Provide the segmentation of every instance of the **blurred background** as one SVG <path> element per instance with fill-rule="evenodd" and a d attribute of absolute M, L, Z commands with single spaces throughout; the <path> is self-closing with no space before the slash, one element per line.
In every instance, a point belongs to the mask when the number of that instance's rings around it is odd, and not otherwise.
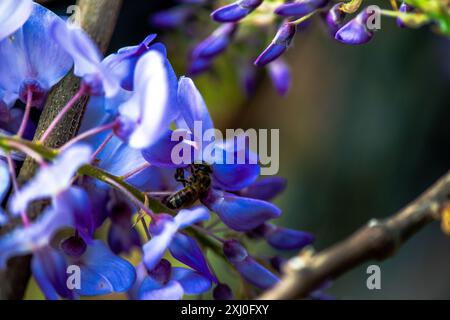
<path fill-rule="evenodd" d="M 319 18 L 297 35 L 286 57 L 292 69 L 293 83 L 290 93 L 284 97 L 279 97 L 264 72 L 259 78 L 253 96 L 245 96 L 238 80 L 239 68 L 234 59 L 241 49 L 236 47 L 219 59 L 212 71 L 194 78 L 204 96 L 218 128 L 251 128 L 280 129 L 280 175 L 288 179 L 288 188 L 276 202 L 285 213 L 278 224 L 313 232 L 317 238 L 315 249 L 321 250 L 343 239 L 373 218 L 381 219 L 394 213 L 416 197 L 450 168 L 450 40 L 433 33 L 428 27 L 417 30 L 399 29 L 394 20 L 384 19 L 372 42 L 364 46 L 352 47 L 341 44 L 330 38 Z M 394 257 L 380 264 L 382 289 L 370 291 L 366 288 L 367 264 L 350 272 L 334 282 L 327 292 L 339 299 L 450 299 L 450 239 L 442 234 L 438 223 L 434 223 L 423 230 L 406 244 Z M 187 25 L 179 30 L 157 30 L 148 22 L 151 13 L 174 5 L 170 0 L 126 0 L 111 47 L 112 52 L 123 46 L 138 44 L 148 33 L 158 32 L 160 41 L 167 45 L 169 57 L 179 75 L 185 74 L 188 52 L 197 42 L 217 26 L 207 18 L 208 11 L 197 11 L 204 24 L 199 38 L 193 36 Z M 46 5 L 61 13 L 73 2 L 53 0 Z M 258 246 L 255 250 L 268 255 L 267 247 Z M 259 54 L 256 50 L 250 58 L 254 59 Z M 249 54 L 242 48 L 242 55 Z"/>

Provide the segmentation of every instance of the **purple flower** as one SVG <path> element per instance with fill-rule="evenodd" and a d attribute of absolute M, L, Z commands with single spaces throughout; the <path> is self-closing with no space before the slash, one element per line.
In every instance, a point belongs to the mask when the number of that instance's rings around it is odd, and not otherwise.
<path fill-rule="evenodd" d="M 50 27 L 50 31 L 53 38 L 73 59 L 74 63 L 74 74 L 83 79 L 83 83 L 86 87 L 91 95 L 104 95 L 108 98 L 115 96 L 119 90 L 120 86 L 120 81 L 110 69 L 102 61 L 102 55 L 97 47 L 85 32 L 79 26 L 59 20 L 52 23 Z"/>
<path fill-rule="evenodd" d="M 157 142 L 166 131 L 170 124 L 178 115 L 174 105 L 177 85 L 175 74 L 163 55 L 157 51 L 151 50 L 138 60 L 136 68 L 134 79 L 135 90 L 130 99 L 119 106 L 120 129 L 116 133 L 129 144 L 132 148 L 141 149 L 146 148 Z"/>
<path fill-rule="evenodd" d="M 49 197 L 55 197 L 66 190 L 70 188 L 74 176 L 77 171 L 82 165 L 90 162 L 91 150 L 87 145 L 77 145 L 65 151 L 55 160 L 53 164 L 40 169 L 34 178 L 22 187 L 18 192 L 13 195 L 10 205 L 10 208 L 13 213 L 17 214 L 26 210 L 29 203 L 35 200 L 43 199 Z"/>
<path fill-rule="evenodd" d="M 31 16 L 24 25 L 8 38 L 0 42 L 0 85 L 0 89 L 17 96 L 23 101 L 26 102 L 29 90 L 32 92 L 32 105 L 37 106 L 41 105 L 50 89 L 65 76 L 72 66 L 73 62 L 69 55 L 56 43 L 55 43 L 50 35 L 50 26 L 54 23 L 58 22 L 64 24 L 61 18 L 52 12 L 33 2 L 33 10 Z"/>
<path fill-rule="evenodd" d="M 279 59 L 272 62 L 268 65 L 269 73 L 271 79 L 273 84 L 277 91 L 280 96 L 285 96 L 289 90 L 291 85 L 291 76 L 289 66 L 284 62 Z"/>
<path fill-rule="evenodd" d="M 296 32 L 296 25 L 290 22 L 286 22 L 282 24 L 272 42 L 255 61 L 255 66 L 263 66 L 273 61 L 283 54 L 287 49 L 289 47 L 292 40 Z"/>
<path fill-rule="evenodd" d="M 233 298 L 233 294 L 231 288 L 226 284 L 220 283 L 214 288 L 213 293 L 213 298 L 216 300 L 232 300 Z"/>
<path fill-rule="evenodd" d="M 180 300 L 185 294 L 190 295 L 197 295 L 205 292 L 209 290 L 211 286 L 211 281 L 197 272 L 191 269 L 176 267 L 172 267 L 168 260 L 162 259 L 153 269 L 148 271 L 148 274 L 143 276 L 141 281 L 138 281 L 135 287 L 134 291 L 135 298 L 142 300 Z M 141 265 L 141 272 L 145 273 L 144 267 Z"/>
<path fill-rule="evenodd" d="M 399 8 L 399 12 L 404 13 L 409 13 L 414 11 L 414 7 L 404 2 L 402 2 Z M 402 28 L 406 28 L 407 26 L 403 21 L 401 18 L 397 18 L 396 22 L 397 22 L 398 27 Z"/>
<path fill-rule="evenodd" d="M 307 15 L 316 10 L 325 6 L 330 0 L 298 0 L 290 3 L 283 4 L 276 8 L 275 13 L 282 16 L 289 17 L 293 17 L 300 18 Z"/>
<path fill-rule="evenodd" d="M 373 38 L 374 32 L 367 27 L 367 22 L 370 16 L 366 9 L 359 13 L 355 18 L 351 20 L 341 28 L 339 29 L 335 35 L 335 39 L 343 43 L 351 45 L 359 45 L 364 44 L 368 42 Z"/>
<path fill-rule="evenodd" d="M 347 14 L 343 11 L 342 12 L 341 8 L 343 4 L 344 3 L 340 2 L 336 4 L 326 13 L 325 19 L 329 30 L 331 35 L 334 37 L 337 31 L 343 26 L 344 22 L 344 20 Z"/>
<path fill-rule="evenodd" d="M 205 59 L 210 59 L 222 53 L 228 46 L 237 30 L 238 25 L 234 23 L 228 23 L 221 26 L 217 29 L 207 38 L 195 47 L 192 53 L 193 60 L 194 59 L 200 58 Z"/>
<path fill-rule="evenodd" d="M 258 238 L 262 237 L 274 248 L 280 250 L 299 250 L 310 244 L 314 243 L 314 236 L 308 232 L 300 231 L 283 227 L 276 226 L 270 223 L 266 223 L 259 226 L 247 234 L 252 238 Z"/>
<path fill-rule="evenodd" d="M 238 0 L 238 1 L 220 8 L 214 11 L 211 15 L 214 21 L 221 22 L 236 22 L 244 18 L 262 4 L 263 0 Z"/>
<path fill-rule="evenodd" d="M 190 18 L 195 15 L 195 10 L 188 6 L 179 6 L 177 7 L 171 8 L 157 13 L 151 16 L 150 21 L 151 25 L 158 28 L 174 28 L 182 25 L 183 24 L 187 23 Z"/>
<path fill-rule="evenodd" d="M 76 293 L 82 296 L 94 296 L 127 292 L 132 286 L 136 279 L 136 271 L 132 264 L 125 260 L 113 254 L 102 241 L 96 240 L 92 244 L 87 246 L 85 253 L 79 257 L 72 257 L 68 259 L 71 265 L 75 265 L 80 267 L 81 277 L 80 289 L 76 289 Z"/>
<path fill-rule="evenodd" d="M 108 245 L 115 254 L 126 253 L 131 253 L 132 248 L 141 246 L 140 238 L 137 230 L 133 228 L 131 220 L 135 210 L 133 208 L 130 203 L 118 195 L 117 192 L 111 191 L 112 195 L 110 200 L 108 203 L 109 215 L 111 219 L 111 226 L 108 232 Z"/>
<path fill-rule="evenodd" d="M 24 24 L 31 14 L 33 4 L 32 0 L 2 0 L 0 3 L 0 41 L 7 37 L 13 33 L 17 30 Z"/>
<path fill-rule="evenodd" d="M 133 84 L 135 73 L 136 65 L 139 59 L 146 53 L 151 50 L 157 50 L 165 56 L 166 54 L 164 46 L 161 44 L 150 45 L 156 37 L 156 34 L 152 34 L 146 37 L 142 43 L 136 46 L 125 47 L 121 49 L 116 53 L 110 55 L 103 60 L 102 64 L 103 64 L 112 71 L 119 80 L 122 88 L 129 91 L 133 91 Z"/>
<path fill-rule="evenodd" d="M 252 257 L 248 253 L 246 249 L 235 240 L 229 240 L 224 243 L 223 249 L 224 253 L 228 260 L 237 270 L 245 280 L 257 287 L 261 289 L 267 289 L 272 287 L 279 281 L 278 277 L 265 268 L 260 264 Z"/>
<path fill-rule="evenodd" d="M 0 205 L 3 201 L 4 198 L 9 190 L 10 186 L 10 175 L 7 164 L 0 158 Z M 8 218 L 6 214 L 2 209 L 0 206 L 0 208 L 0 227 L 8 222 Z"/>
<path fill-rule="evenodd" d="M 163 214 L 152 219 L 149 229 L 152 235 L 152 239 L 143 246 L 144 258 L 143 260 L 145 265 L 148 270 L 152 270 L 161 259 L 166 251 L 173 242 L 177 232 L 189 226 L 209 219 L 210 215 L 208 211 L 205 207 L 197 207 L 195 208 L 182 210 L 174 217 Z M 193 255 L 200 265 L 206 264 L 197 259 L 204 259 L 203 255 L 199 255 L 196 244 L 192 245 L 192 242 L 183 248 Z M 172 246 L 174 253 L 182 245 L 186 243 L 180 243 L 180 239 L 177 239 L 179 243 Z"/>
<path fill-rule="evenodd" d="M 255 182 L 246 188 L 239 191 L 238 193 L 240 196 L 262 200 L 266 201 L 270 201 L 286 189 L 287 180 L 283 178 L 279 177 L 268 177 L 263 179 L 262 179 Z"/>

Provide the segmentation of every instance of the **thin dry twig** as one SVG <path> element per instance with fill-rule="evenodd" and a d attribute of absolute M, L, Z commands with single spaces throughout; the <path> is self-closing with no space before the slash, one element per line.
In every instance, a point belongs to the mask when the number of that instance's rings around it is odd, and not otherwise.
<path fill-rule="evenodd" d="M 442 211 L 448 206 L 450 199 L 450 170 L 421 196 L 391 217 L 383 221 L 372 221 L 345 240 L 319 253 L 310 255 L 307 251 L 301 253 L 287 262 L 284 269 L 284 275 L 278 285 L 262 294 L 258 299 L 270 300 L 293 299 L 304 298 L 329 280 L 333 280 L 355 267 L 369 260 L 383 260 L 393 256 L 399 247 L 422 228 L 431 222 L 440 219 Z"/>

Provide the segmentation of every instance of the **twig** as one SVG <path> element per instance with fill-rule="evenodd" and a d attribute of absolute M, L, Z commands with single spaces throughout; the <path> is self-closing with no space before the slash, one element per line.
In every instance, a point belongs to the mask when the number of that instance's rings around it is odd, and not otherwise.
<path fill-rule="evenodd" d="M 123 0 L 78 0 L 81 12 L 81 25 L 97 44 L 104 53 L 107 48 L 116 24 L 117 19 Z M 30 276 L 30 256 L 17 257 L 10 260 L 6 269 L 0 272 L 0 299 L 22 299 Z M 34 140 L 38 140 L 49 125 L 80 87 L 80 81 L 71 73 L 62 80 L 53 90 L 50 94 L 41 116 Z M 47 140 L 45 144 L 56 148 L 63 145 L 77 134 L 88 98 L 84 98 L 75 104 Z M 36 164 L 31 159 L 27 158 L 20 172 L 18 179 L 19 184 L 23 184 L 35 174 Z M 38 202 L 29 208 L 28 213 L 32 219 L 38 216 L 44 207 L 46 203 Z M 20 221 L 15 221 L 0 229 L 0 236 L 4 235 L 19 225 Z"/>
<path fill-rule="evenodd" d="M 355 267 L 369 260 L 385 260 L 394 254 L 400 246 L 423 227 L 432 221 L 440 219 L 441 213 L 450 200 L 450 171 L 418 198 L 396 214 L 383 221 L 372 221 L 366 226 L 362 228 L 347 239 L 317 254 L 311 255 L 301 253 L 287 262 L 284 269 L 284 275 L 278 285 L 262 294 L 258 299 L 275 300 L 303 298 L 329 280 L 333 280 Z"/>

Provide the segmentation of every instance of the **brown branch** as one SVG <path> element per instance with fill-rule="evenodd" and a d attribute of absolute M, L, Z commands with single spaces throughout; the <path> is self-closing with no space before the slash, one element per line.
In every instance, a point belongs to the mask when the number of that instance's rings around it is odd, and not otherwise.
<path fill-rule="evenodd" d="M 372 221 L 366 226 L 362 228 L 347 239 L 317 254 L 312 255 L 302 251 L 299 256 L 294 257 L 285 265 L 283 277 L 278 285 L 262 294 L 258 299 L 273 300 L 304 298 L 328 280 L 333 280 L 355 267 L 369 260 L 384 260 L 393 255 L 400 246 L 423 227 L 433 221 L 439 219 L 444 208 L 449 205 L 450 197 L 450 171 L 438 181 L 417 199 L 393 216 L 383 221 Z"/>
<path fill-rule="evenodd" d="M 122 0 L 81 0 L 77 2 L 81 10 L 81 25 L 97 44 L 102 52 L 106 51 L 116 24 L 117 18 L 121 8 Z M 30 276 L 30 256 L 11 258 L 6 269 L 0 272 L 0 299 L 22 299 Z M 80 84 L 80 80 L 71 73 L 67 76 L 53 89 L 48 98 L 40 119 L 34 140 L 38 140 L 47 127 L 78 89 Z M 76 104 L 60 123 L 46 142 L 49 147 L 59 147 L 75 136 L 79 128 L 87 101 L 86 98 Z M 36 170 L 36 164 L 28 157 L 21 170 L 18 179 L 19 183 L 23 184 L 33 176 Z M 38 203 L 29 208 L 28 213 L 32 219 L 38 216 L 46 203 Z M 19 225 L 20 221 L 15 221 L 0 230 L 0 236 L 6 234 Z"/>

